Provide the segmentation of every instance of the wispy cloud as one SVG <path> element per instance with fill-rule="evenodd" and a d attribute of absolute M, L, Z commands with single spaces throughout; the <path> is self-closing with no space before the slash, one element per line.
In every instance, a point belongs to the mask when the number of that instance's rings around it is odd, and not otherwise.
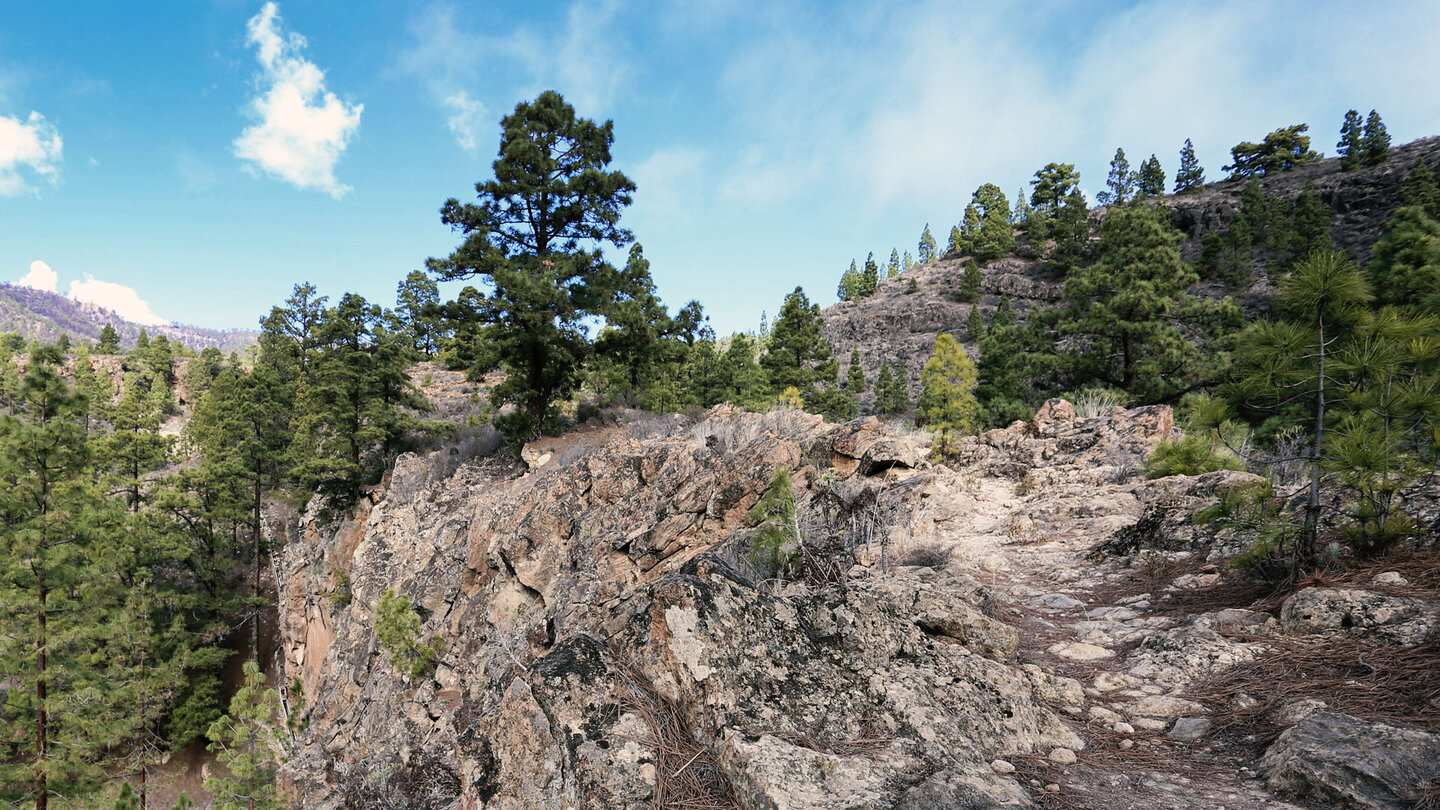
<path fill-rule="evenodd" d="M 162 325 L 170 322 L 155 314 L 147 303 L 133 288 L 113 282 L 100 281 L 87 274 L 83 281 L 70 281 L 68 297 L 75 300 L 94 304 L 114 312 L 126 320 L 144 325 Z"/>
<path fill-rule="evenodd" d="M 488 115 L 484 105 L 471 97 L 465 90 L 459 90 L 445 97 L 442 102 L 443 107 L 448 111 L 447 124 L 458 145 L 467 151 L 472 152 L 477 151 L 479 135 L 482 127 L 488 123 Z"/>
<path fill-rule="evenodd" d="M 63 143 L 59 131 L 39 113 L 32 111 L 24 121 L 16 117 L 0 116 L 0 196 L 15 196 L 36 190 L 27 179 L 27 174 L 53 182 L 57 177 L 62 154 Z"/>
<path fill-rule="evenodd" d="M 15 282 L 19 286 L 23 286 L 42 291 L 53 293 L 57 292 L 58 275 L 49 265 L 42 261 L 37 260 L 32 262 L 27 273 Z"/>
<path fill-rule="evenodd" d="M 264 173 L 290 183 L 300 189 L 325 191 L 338 200 L 352 189 L 336 180 L 335 167 L 359 127 L 364 104 L 348 104 L 326 89 L 323 70 L 301 56 L 307 42 L 302 35 L 285 30 L 276 4 L 270 1 L 248 22 L 248 42 L 256 47 L 259 65 L 258 94 L 250 101 L 247 112 L 259 122 L 247 128 L 234 143 L 236 156 Z"/>
<path fill-rule="evenodd" d="M 410 23 L 411 43 L 396 57 L 395 70 L 419 81 L 433 104 L 444 113 L 447 126 L 459 146 L 474 152 L 486 127 L 493 127 L 490 113 L 477 97 L 481 85 L 501 77 L 523 95 L 532 96 L 547 88 L 559 91 L 585 115 L 601 115 L 615 103 L 633 73 L 620 14 L 623 6 L 615 0 L 577 0 L 567 8 L 557 30 L 541 34 L 524 27 L 501 32 L 486 33 L 462 19 L 455 5 L 448 2 L 433 2 L 419 11 Z"/>

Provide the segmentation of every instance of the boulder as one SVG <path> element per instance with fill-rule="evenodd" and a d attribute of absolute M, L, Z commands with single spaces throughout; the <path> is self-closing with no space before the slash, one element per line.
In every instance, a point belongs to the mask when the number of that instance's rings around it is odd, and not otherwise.
<path fill-rule="evenodd" d="M 1440 625 L 1440 609 L 1433 603 L 1418 598 L 1393 596 L 1367 590 L 1330 588 L 1308 588 L 1291 595 L 1282 606 L 1280 620 L 1283 631 L 1293 635 L 1342 634 L 1358 636 L 1375 636 L 1407 646 L 1419 645 L 1434 636 Z"/>
<path fill-rule="evenodd" d="M 1266 751 L 1261 764 L 1271 790 L 1280 797 L 1312 806 L 1348 810 L 1400 810 L 1414 807 L 1420 790 L 1431 780 L 1440 778 L 1440 736 L 1419 730 L 1366 721 L 1338 713 L 1319 713 L 1303 720 L 1282 734 Z"/>

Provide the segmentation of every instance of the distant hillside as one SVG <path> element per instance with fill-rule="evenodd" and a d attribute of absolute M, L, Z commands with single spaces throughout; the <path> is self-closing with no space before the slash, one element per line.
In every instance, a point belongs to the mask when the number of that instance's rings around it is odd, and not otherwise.
<path fill-rule="evenodd" d="M 215 330 L 183 325 L 142 326 L 125 320 L 115 313 L 92 304 L 73 300 L 57 294 L 5 283 L 0 285 L 0 333 L 16 332 L 28 339 L 51 343 L 66 333 L 73 340 L 96 340 L 106 323 L 111 323 L 119 334 L 124 347 L 132 347 L 142 328 L 151 336 L 165 335 L 169 340 L 178 341 L 198 351 L 213 347 L 227 354 L 233 351 L 240 351 L 257 341 L 257 332 L 242 330 Z"/>
<path fill-rule="evenodd" d="M 912 397 L 919 395 L 919 375 L 939 333 L 948 332 L 960 340 L 972 357 L 978 359 L 978 346 L 966 340 L 966 322 L 973 306 L 956 298 L 964 274 L 965 256 L 927 263 L 893 279 L 881 281 L 875 295 L 858 301 L 840 302 L 822 310 L 823 330 L 845 374 L 852 349 L 858 351 L 867 382 L 873 385 L 882 362 L 905 371 Z M 1397 208 L 1404 179 L 1417 158 L 1423 159 L 1433 172 L 1440 173 L 1440 137 L 1430 137 L 1392 148 L 1386 160 L 1377 166 L 1342 173 L 1338 159 L 1325 159 L 1279 174 L 1256 178 L 1269 196 L 1289 208 L 1310 182 L 1332 214 L 1330 233 L 1335 246 L 1365 263 L 1386 222 Z M 987 323 L 1002 297 L 1007 295 L 1020 318 L 1033 306 L 1055 306 L 1063 301 L 1064 279 L 1046 261 L 1009 255 L 984 265 L 980 309 Z M 1170 210 L 1173 225 L 1187 237 L 1180 250 L 1186 260 L 1195 261 L 1201 254 L 1203 237 L 1210 232 L 1223 232 L 1240 208 L 1241 193 L 1249 179 L 1209 182 L 1199 193 L 1163 196 L 1159 202 Z M 1259 271 L 1247 289 L 1229 289 L 1218 278 L 1200 283 L 1193 292 L 1206 299 L 1233 295 L 1251 316 L 1261 314 L 1274 288 Z M 873 387 L 859 397 L 867 413 L 873 404 Z M 1103 217 L 1105 208 L 1092 209 L 1091 217 Z M 935 231 L 943 240 L 948 227 Z"/>

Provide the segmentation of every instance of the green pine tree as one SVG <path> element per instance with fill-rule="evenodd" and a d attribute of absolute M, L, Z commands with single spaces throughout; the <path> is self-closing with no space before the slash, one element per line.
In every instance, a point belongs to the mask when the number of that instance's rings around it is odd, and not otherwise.
<path fill-rule="evenodd" d="M 1140 197 L 1147 197 L 1160 196 L 1165 193 L 1166 177 L 1163 169 L 1156 156 L 1152 154 L 1147 160 L 1143 161 L 1135 177 L 1136 195 Z"/>
<path fill-rule="evenodd" d="M 0 713 L 0 738 L 6 741 L 5 755 L 0 760 L 0 798 L 15 805 L 32 803 L 37 810 L 45 810 L 52 797 L 62 801 L 91 793 L 106 774 L 108 754 L 122 735 L 117 716 L 104 709 L 115 687 L 112 666 L 105 653 L 113 606 L 100 549 L 118 534 L 118 517 L 91 483 L 91 454 L 85 438 L 85 401 L 60 378 L 61 354 L 53 347 L 38 347 L 30 356 L 17 398 L 7 414 L 0 415 L 0 596 L 0 683 L 5 684 L 4 706 Z"/>
<path fill-rule="evenodd" d="M 982 293 L 983 277 L 980 267 L 975 258 L 967 260 L 959 294 L 959 298 L 962 302 L 974 304 L 979 301 Z"/>
<path fill-rule="evenodd" d="M 861 296 L 861 277 L 857 267 L 856 261 L 852 259 L 849 267 L 842 276 L 837 289 L 837 296 L 840 301 L 851 301 L 858 300 Z"/>
<path fill-rule="evenodd" d="M 938 455 L 947 456 L 954 452 L 961 436 L 973 434 L 978 426 L 979 407 L 974 394 L 978 380 L 976 368 L 957 341 L 949 334 L 941 333 L 936 339 L 931 357 L 927 361 L 921 373 L 922 390 L 917 405 L 917 419 L 928 427 L 935 436 L 935 450 Z"/>
<path fill-rule="evenodd" d="M 1341 137 L 1337 145 L 1337 153 L 1342 171 L 1349 171 L 1357 168 L 1362 164 L 1363 154 L 1362 134 L 1363 130 L 1362 122 L 1358 111 L 1351 109 L 1346 114 L 1340 132 Z"/>
<path fill-rule="evenodd" d="M 1391 141 L 1390 137 L 1379 115 L 1375 110 L 1371 110 L 1367 117 L 1361 141 L 1361 156 L 1364 166 L 1374 166 L 1384 162 L 1388 154 Z"/>
<path fill-rule="evenodd" d="M 859 297 L 863 298 L 873 296 L 878 289 L 879 273 L 878 266 L 871 251 L 868 255 L 860 276 Z"/>
<path fill-rule="evenodd" d="M 120 347 L 120 338 L 112 323 L 107 323 L 101 330 L 96 347 L 96 353 L 106 355 L 118 354 Z"/>
<path fill-rule="evenodd" d="M 1180 152 L 1180 163 L 1175 177 L 1174 192 L 1178 194 L 1198 192 L 1204 187 L 1204 172 L 1197 159 L 1191 141 L 1187 138 Z"/>
<path fill-rule="evenodd" d="M 1111 162 L 1106 184 L 1107 190 L 1097 193 L 1096 200 L 1101 205 L 1118 205 L 1123 204 L 1133 197 L 1135 189 L 1135 175 L 1131 170 L 1125 154 L 1122 148 L 1118 148 Z"/>
<path fill-rule="evenodd" d="M 213 795 L 215 810 L 281 810 L 285 804 L 277 797 L 275 781 L 279 766 L 283 759 L 285 736 L 278 721 L 279 698 L 276 690 L 265 688 L 265 677 L 252 659 L 244 664 L 244 682 L 231 701 L 228 715 L 215 721 L 207 732 L 210 739 L 209 750 L 217 753 L 217 762 L 224 767 L 225 776 L 213 776 L 205 781 L 205 789 Z"/>
<path fill-rule="evenodd" d="M 1198 280 L 1194 271 L 1180 259 L 1179 248 L 1182 237 L 1172 228 L 1164 211 L 1139 205 L 1112 209 L 1101 224 L 1100 259 L 1094 264 L 1073 270 L 1066 280 L 1066 297 L 1069 305 L 1061 331 L 1086 337 L 1073 357 L 1077 387 L 1097 382 L 1129 392 L 1144 401 L 1153 401 L 1188 388 L 1198 349 L 1180 328 L 1187 311 L 1197 305 L 1186 291 Z"/>
<path fill-rule="evenodd" d="M 900 257 L 897 249 L 892 248 L 892 253 L 888 261 L 886 268 L 886 272 L 885 279 L 893 278 L 899 275 L 901 271 Z"/>
<path fill-rule="evenodd" d="M 605 242 L 619 249 L 633 241 L 631 234 L 618 226 L 622 209 L 630 203 L 635 186 L 621 171 L 607 171 L 611 158 L 613 122 L 598 123 L 577 116 L 573 107 L 554 91 L 545 91 L 532 102 L 521 102 L 502 122 L 500 157 L 494 163 L 495 179 L 478 184 L 479 204 L 463 204 L 451 198 L 442 207 L 442 222 L 464 233 L 464 243 L 447 258 L 429 261 L 428 270 L 445 281 L 481 276 L 490 289 L 475 301 L 474 315 L 484 326 L 485 351 L 476 353 L 488 368 L 504 367 L 506 379 L 488 392 L 493 405 L 516 404 L 515 415 L 501 424 L 512 437 L 529 437 L 554 422 L 556 404 L 574 391 L 589 348 L 585 319 L 604 315 L 613 296 L 607 288 L 615 274 L 598 249 Z"/>
<path fill-rule="evenodd" d="M 909 408 L 909 392 L 903 369 L 897 374 L 886 360 L 882 365 L 877 376 L 875 410 L 882 414 L 894 414 L 903 412 Z"/>
<path fill-rule="evenodd" d="M 1408 174 L 1402 189 L 1401 206 L 1419 206 L 1430 218 L 1440 220 L 1440 186 L 1422 157 L 1417 157 Z"/>
<path fill-rule="evenodd" d="M 926 223 L 919 241 L 917 251 L 918 263 L 923 264 L 928 263 L 938 258 L 937 253 L 937 245 L 935 240 L 931 234 L 928 223 Z"/>
<path fill-rule="evenodd" d="M 993 184 L 984 184 L 973 193 L 971 205 L 975 208 L 979 219 L 978 226 L 970 237 L 970 248 L 975 258 L 984 263 L 1014 251 L 1015 241 L 1009 205 L 1002 191 Z M 966 208 L 966 225 L 970 223 L 970 207 Z"/>
<path fill-rule="evenodd" d="M 971 307 L 966 324 L 967 338 L 970 342 L 977 343 L 983 339 L 986 333 L 986 328 L 980 311 L 980 307 L 977 305 Z"/>
<path fill-rule="evenodd" d="M 946 257 L 957 257 L 968 253 L 962 233 L 960 225 L 956 224 L 951 230 L 948 239 Z"/>
<path fill-rule="evenodd" d="M 852 394 L 858 395 L 866 390 L 866 384 L 863 367 L 857 348 L 853 348 L 848 365 L 846 390 Z"/>

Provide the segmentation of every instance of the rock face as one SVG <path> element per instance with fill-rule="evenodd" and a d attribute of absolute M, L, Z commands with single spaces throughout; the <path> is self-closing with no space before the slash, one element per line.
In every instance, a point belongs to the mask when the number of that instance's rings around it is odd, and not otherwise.
<path fill-rule="evenodd" d="M 1266 753 L 1262 764 L 1272 790 L 1285 797 L 1311 806 L 1350 810 L 1399 810 L 1412 807 L 1429 781 L 1440 777 L 1440 735 L 1378 723 L 1368 723 L 1343 714 L 1320 713 L 1303 720 L 1281 735 Z"/>
<path fill-rule="evenodd" d="M 956 570 L 885 565 L 886 538 L 855 534 L 850 527 L 879 514 L 890 533 L 908 532 L 934 476 L 907 437 L 882 435 L 864 421 L 834 428 L 802 413 L 738 414 L 718 409 L 705 422 L 639 441 L 620 430 L 579 457 L 556 447 L 549 462 L 525 473 L 508 466 L 465 466 L 448 478 L 437 458 L 401 457 L 387 488 L 335 526 L 298 525 L 277 569 L 282 598 L 284 682 L 299 678 L 308 699 L 305 728 L 282 776 L 282 787 L 305 808 L 647 808 L 662 800 L 726 801 L 743 808 L 928 808 L 1026 806 L 1023 790 L 989 766 L 996 757 L 1084 746 L 1044 702 L 1082 701 L 1079 684 L 1012 663 L 1016 633 L 990 615 L 988 590 Z M 852 546 L 874 565 L 856 567 L 842 586 L 760 586 L 745 560 L 746 515 L 778 466 L 792 469 L 808 513 L 830 516 L 811 532 Z M 424 623 L 422 633 L 443 639 L 439 664 L 413 681 L 396 671 L 376 642 L 372 610 L 386 587 L 409 594 Z M 855 470 L 832 482 L 818 480 L 826 467 Z"/>

